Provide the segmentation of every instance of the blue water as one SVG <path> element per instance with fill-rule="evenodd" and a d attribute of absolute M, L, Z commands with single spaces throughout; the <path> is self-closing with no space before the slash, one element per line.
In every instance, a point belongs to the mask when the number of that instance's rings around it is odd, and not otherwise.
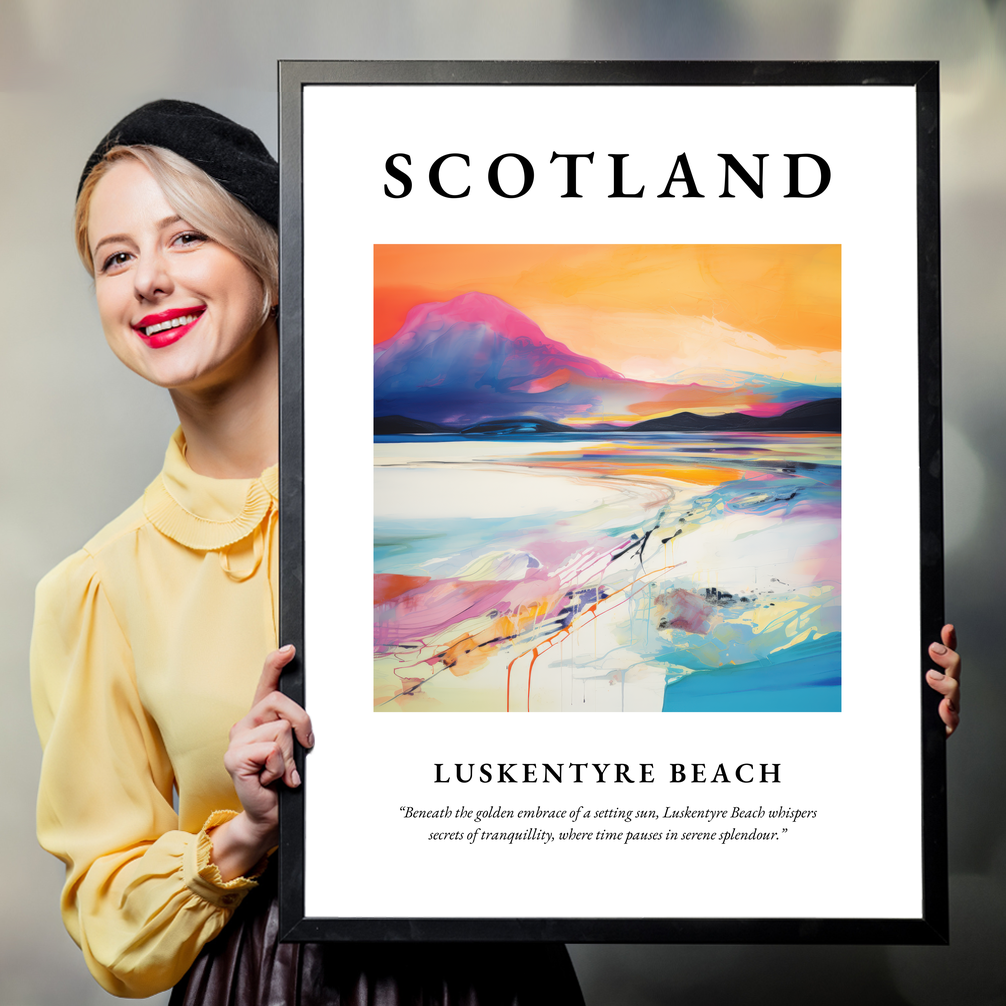
<path fill-rule="evenodd" d="M 449 579 L 471 561 L 488 552 L 527 554 L 535 576 L 562 561 L 560 545 L 569 537 L 571 553 L 589 539 L 590 548 L 617 556 L 638 546 L 638 566 L 596 568 L 588 581 L 570 581 L 571 595 L 535 625 L 535 633 L 512 644 L 515 653 L 567 623 L 583 606 L 570 598 L 586 589 L 611 595 L 628 578 L 680 560 L 692 534 L 702 534 L 710 544 L 680 568 L 634 592 L 622 612 L 624 639 L 618 642 L 641 662 L 668 667 L 662 711 L 841 712 L 840 582 L 821 579 L 809 584 L 798 570 L 793 587 L 789 570 L 800 566 L 802 550 L 837 537 L 841 494 L 840 438 L 756 434 L 538 435 L 508 435 L 506 441 L 527 444 L 527 451 L 496 450 L 492 440 L 471 441 L 471 452 L 437 452 L 436 444 L 468 440 L 456 437 L 376 437 L 377 444 L 412 444 L 411 449 L 377 448 L 378 455 L 393 464 L 456 471 L 453 464 L 477 461 L 479 470 L 498 463 L 506 471 L 525 470 L 606 482 L 605 465 L 610 465 L 616 483 L 630 478 L 635 464 L 644 480 L 654 481 L 656 466 L 699 466 L 738 473 L 659 510 L 633 512 L 589 531 L 571 514 L 554 511 L 483 517 L 376 517 L 374 532 L 374 572 Z M 679 626 L 671 592 L 681 588 L 707 609 L 707 626 Z M 559 559 L 540 559 L 542 540 Z M 818 637 L 789 646 L 796 632 Z M 749 567 L 762 575 L 733 573 Z M 507 565 L 508 582 L 517 559 Z M 680 677 L 682 666 L 695 671 Z M 669 606 L 665 617 L 656 606 Z"/>
<path fill-rule="evenodd" d="M 712 669 L 704 668 L 665 686 L 662 712 L 789 711 L 841 712 L 841 632 L 833 632 L 816 641 L 811 641 L 746 664 Z M 687 660 L 679 652 L 673 656 L 676 663 L 687 666 Z"/>

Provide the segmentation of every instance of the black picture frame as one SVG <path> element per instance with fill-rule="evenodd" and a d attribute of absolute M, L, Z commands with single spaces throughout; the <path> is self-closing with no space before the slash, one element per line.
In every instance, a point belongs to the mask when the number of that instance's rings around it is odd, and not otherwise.
<path fill-rule="evenodd" d="M 558 85 L 737 86 L 763 88 L 799 86 L 910 87 L 915 91 L 917 168 L 919 480 L 920 504 L 921 635 L 917 642 L 922 717 L 918 753 L 922 768 L 922 815 L 918 832 L 923 864 L 923 902 L 919 918 L 319 918 L 305 915 L 305 806 L 311 798 L 311 762 L 300 749 L 296 757 L 304 784 L 299 790 L 282 790 L 279 865 L 281 933 L 286 941 L 529 941 L 667 943 L 939 944 L 948 942 L 948 906 L 944 727 L 937 716 L 938 696 L 924 684 L 928 642 L 939 638 L 944 609 L 943 578 L 940 338 L 939 65 L 931 62 L 523 62 L 280 61 L 279 72 L 281 193 L 280 228 L 281 448 L 281 566 L 280 641 L 298 646 L 298 656 L 283 675 L 282 690 L 310 711 L 309 653 L 304 647 L 304 568 L 304 492 L 302 98 L 305 86 L 408 84 L 416 87 Z"/>

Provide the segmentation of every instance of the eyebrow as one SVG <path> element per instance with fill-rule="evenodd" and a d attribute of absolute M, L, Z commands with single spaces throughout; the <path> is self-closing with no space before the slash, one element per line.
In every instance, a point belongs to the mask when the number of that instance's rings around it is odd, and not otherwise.
<path fill-rule="evenodd" d="M 103 245 L 109 243 L 122 242 L 131 243 L 133 238 L 126 234 L 113 234 L 102 238 L 94 247 L 92 251 L 92 257 L 96 257 L 98 251 Z M 160 230 L 170 226 L 175 223 L 180 222 L 183 218 L 179 215 L 175 214 L 158 221 L 155 225 L 156 229 Z"/>

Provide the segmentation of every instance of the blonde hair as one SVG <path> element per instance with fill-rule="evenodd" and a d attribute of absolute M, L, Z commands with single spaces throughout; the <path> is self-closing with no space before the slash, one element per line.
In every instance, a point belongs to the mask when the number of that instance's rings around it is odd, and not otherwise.
<path fill-rule="evenodd" d="M 115 162 L 129 158 L 137 160 L 148 169 L 161 188 L 170 207 L 185 221 L 237 255 L 259 279 L 263 288 L 263 324 L 278 299 L 278 236 L 275 229 L 243 204 L 195 164 L 166 148 L 144 145 L 112 147 L 92 169 L 82 187 L 76 203 L 74 223 L 76 247 L 82 262 L 93 279 L 95 270 L 88 239 L 90 201 L 97 184 Z"/>

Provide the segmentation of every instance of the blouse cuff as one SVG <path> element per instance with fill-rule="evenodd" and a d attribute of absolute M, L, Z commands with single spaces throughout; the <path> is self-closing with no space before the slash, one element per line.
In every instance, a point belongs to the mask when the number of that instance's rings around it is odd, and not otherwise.
<path fill-rule="evenodd" d="M 236 817 L 239 812 L 232 810 L 220 810 L 212 812 L 193 842 L 186 843 L 183 859 L 183 878 L 188 888 L 200 897 L 218 907 L 225 909 L 234 909 L 244 898 L 248 891 L 258 886 L 256 880 L 264 871 L 269 863 L 266 855 L 247 875 L 224 881 L 218 867 L 211 860 L 213 846 L 208 831 Z"/>

